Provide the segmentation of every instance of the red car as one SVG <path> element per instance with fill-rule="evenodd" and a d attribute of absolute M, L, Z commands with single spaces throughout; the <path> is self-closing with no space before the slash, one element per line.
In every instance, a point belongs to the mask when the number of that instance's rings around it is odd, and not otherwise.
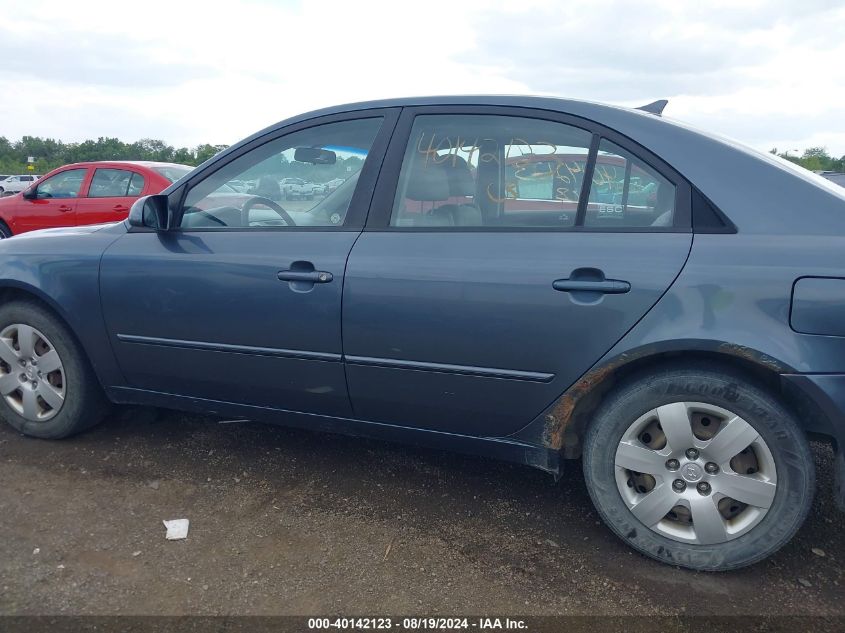
<path fill-rule="evenodd" d="M 16 195 L 0 198 L 0 239 L 39 229 L 113 222 L 125 219 L 133 202 L 140 196 L 158 193 L 192 170 L 192 167 L 179 164 L 138 161 L 101 161 L 70 164 L 51 171 L 31 186 Z"/>

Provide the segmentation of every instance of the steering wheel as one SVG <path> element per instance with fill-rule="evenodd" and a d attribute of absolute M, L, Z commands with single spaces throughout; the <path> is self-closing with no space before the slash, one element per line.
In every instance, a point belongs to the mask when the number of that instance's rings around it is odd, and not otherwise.
<path fill-rule="evenodd" d="M 242 226 L 246 227 L 249 226 L 249 213 L 253 206 L 261 204 L 270 208 L 282 218 L 288 226 L 297 226 L 290 215 L 279 205 L 273 201 L 265 197 L 259 196 L 254 196 L 245 202 L 241 210 L 242 222 Z"/>

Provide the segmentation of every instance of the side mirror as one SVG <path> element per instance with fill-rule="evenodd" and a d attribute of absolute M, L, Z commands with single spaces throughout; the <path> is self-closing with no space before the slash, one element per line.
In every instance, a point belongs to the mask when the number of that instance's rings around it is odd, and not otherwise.
<path fill-rule="evenodd" d="M 174 215 L 169 208 L 167 195 L 157 194 L 142 197 L 135 201 L 130 209 L 128 220 L 130 226 L 151 228 L 157 231 L 167 231 L 174 228 Z"/>
<path fill-rule="evenodd" d="M 298 162 L 308 163 L 316 165 L 330 165 L 336 163 L 337 156 L 335 152 L 330 150 L 318 148 L 304 147 L 298 147 L 295 149 L 294 160 Z"/>
<path fill-rule="evenodd" d="M 29 200 L 33 200 L 37 198 L 37 185 L 33 185 L 28 188 L 22 192 L 22 198 Z"/>

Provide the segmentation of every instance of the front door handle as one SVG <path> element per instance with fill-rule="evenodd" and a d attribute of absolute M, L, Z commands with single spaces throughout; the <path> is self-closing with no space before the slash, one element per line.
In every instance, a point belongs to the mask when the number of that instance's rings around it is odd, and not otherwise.
<path fill-rule="evenodd" d="M 67 205 L 60 205 L 58 208 L 60 212 L 68 212 L 72 210 L 72 207 Z"/>
<path fill-rule="evenodd" d="M 630 282 L 618 280 L 593 281 L 585 280 L 562 279 L 554 281 L 552 285 L 555 290 L 566 292 L 588 292 L 606 294 L 621 294 L 629 292 L 631 288 Z"/>
<path fill-rule="evenodd" d="M 319 271 L 286 270 L 279 271 L 277 276 L 279 280 L 292 282 L 321 283 L 328 283 L 332 281 L 333 277 L 332 273 L 324 271 Z"/>

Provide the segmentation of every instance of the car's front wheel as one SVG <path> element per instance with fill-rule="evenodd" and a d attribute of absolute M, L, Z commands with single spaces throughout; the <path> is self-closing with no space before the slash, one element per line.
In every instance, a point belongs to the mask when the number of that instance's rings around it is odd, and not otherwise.
<path fill-rule="evenodd" d="M 814 488 L 813 458 L 806 439 L 793 414 L 779 400 L 751 380 L 715 365 L 669 368 L 625 382 L 604 401 L 588 431 L 584 447 L 584 473 L 593 502 L 603 519 L 621 538 L 640 551 L 663 562 L 700 570 L 728 570 L 758 562 L 784 545 L 800 527 L 810 507 Z"/>
<path fill-rule="evenodd" d="M 12 301 L 0 307 L 0 417 L 20 432 L 34 437 L 56 439 L 72 435 L 99 422 L 108 408 L 99 384 L 80 347 L 67 327 L 48 310 L 33 301 Z"/>

